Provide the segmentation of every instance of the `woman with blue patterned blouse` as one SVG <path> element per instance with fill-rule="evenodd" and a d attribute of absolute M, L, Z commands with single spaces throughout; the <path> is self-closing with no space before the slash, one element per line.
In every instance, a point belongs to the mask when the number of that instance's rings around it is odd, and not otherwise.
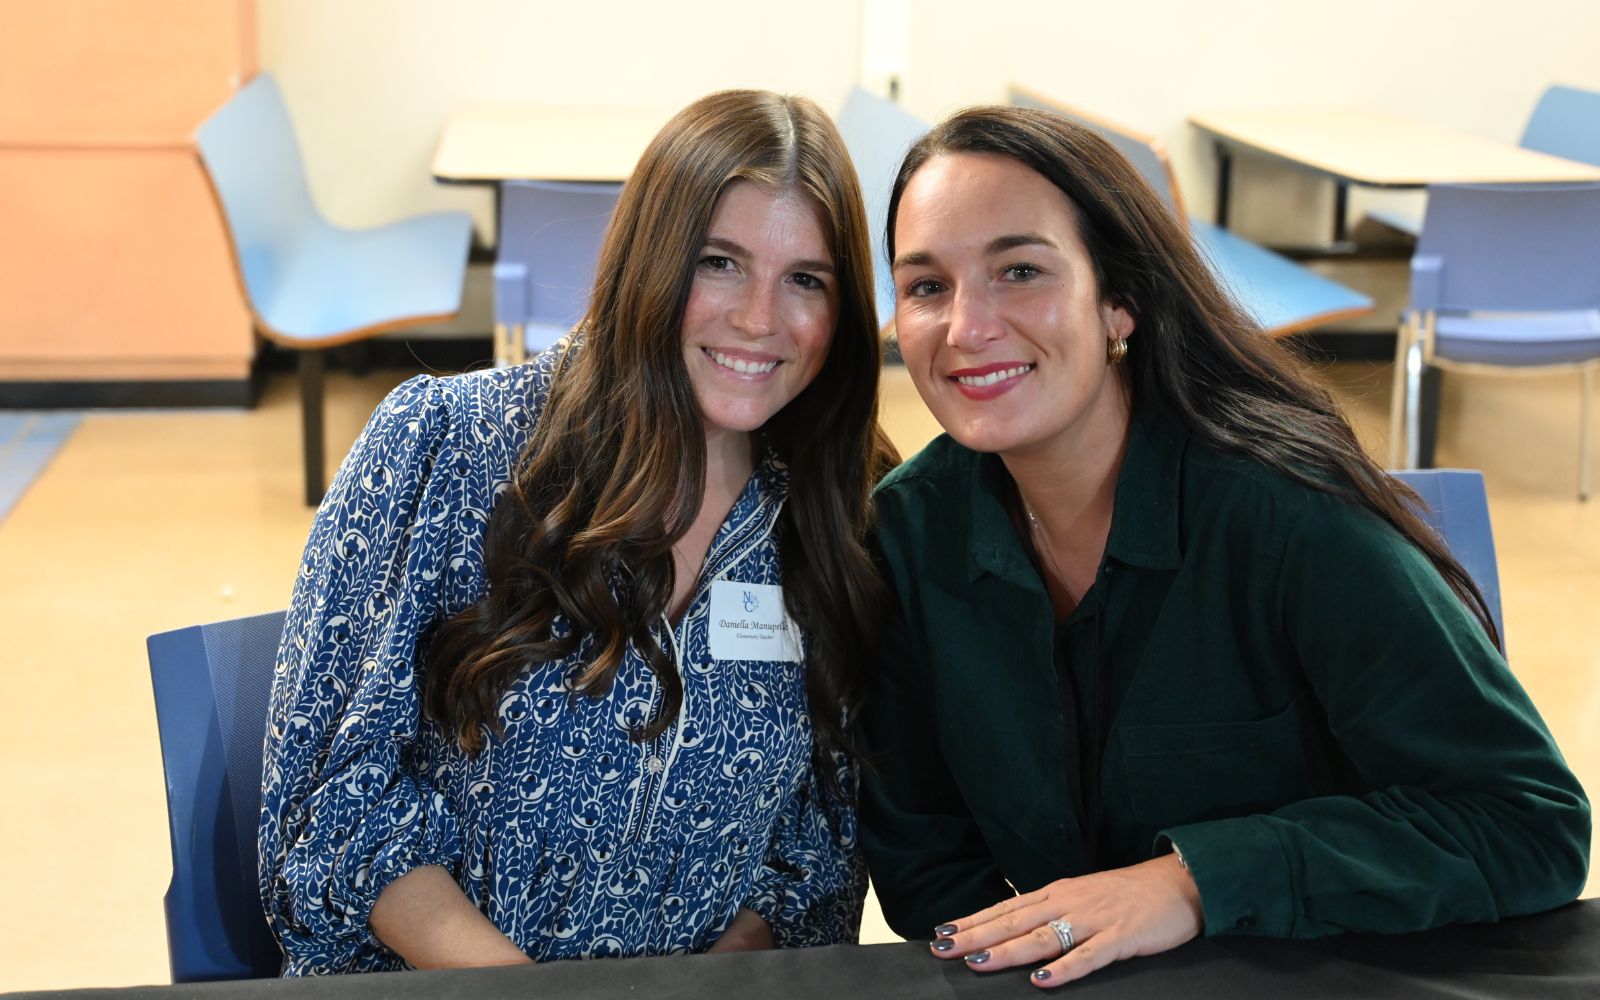
<path fill-rule="evenodd" d="M 262 892 L 292 974 L 822 944 L 855 939 L 864 889 L 842 723 L 864 686 L 855 673 L 885 601 L 864 545 L 870 484 L 893 460 L 875 421 L 878 358 L 866 224 L 857 180 L 836 129 L 811 101 L 737 90 L 699 100 L 670 121 L 643 154 L 611 220 L 582 332 L 522 367 L 404 383 L 382 403 L 345 461 L 312 529 L 283 640 L 269 716 L 260 843 Z"/>

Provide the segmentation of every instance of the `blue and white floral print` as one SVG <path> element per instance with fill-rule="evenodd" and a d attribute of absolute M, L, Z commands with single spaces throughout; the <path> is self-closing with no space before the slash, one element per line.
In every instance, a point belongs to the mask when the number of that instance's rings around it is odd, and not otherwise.
<path fill-rule="evenodd" d="M 852 810 L 828 798 L 815 779 L 803 667 L 797 663 L 713 660 L 707 647 L 711 581 L 781 585 L 775 524 L 787 492 L 787 472 L 771 459 L 757 469 L 712 542 L 697 592 L 679 624 L 658 623 L 655 635 L 677 665 L 685 687 L 682 712 L 662 736 L 640 743 L 629 738 L 660 706 L 660 685 L 631 646 L 608 696 L 593 698 L 572 692 L 571 680 L 592 654 L 587 641 L 568 659 L 529 669 L 500 699 L 502 733 L 478 756 L 467 756 L 420 711 L 424 644 L 432 628 L 479 597 L 486 587 L 482 550 L 486 521 L 545 403 L 562 344 L 529 365 L 448 378 L 415 377 L 381 403 L 338 474 L 314 522 L 279 653 L 266 738 L 260 849 L 263 898 L 293 974 L 403 968 L 367 928 L 371 906 L 387 883 L 419 865 L 443 865 L 493 922 L 535 960 L 704 951 L 744 906 L 764 916 L 781 947 L 855 940 L 865 885 Z"/>

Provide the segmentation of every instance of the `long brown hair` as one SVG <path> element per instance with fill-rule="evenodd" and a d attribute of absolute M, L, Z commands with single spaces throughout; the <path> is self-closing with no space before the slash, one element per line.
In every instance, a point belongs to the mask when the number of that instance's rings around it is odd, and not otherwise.
<path fill-rule="evenodd" d="M 661 710 L 635 738 L 659 735 L 678 714 L 683 689 L 676 669 L 652 633 L 674 590 L 673 546 L 690 528 L 701 504 L 706 466 L 705 427 L 683 358 L 681 326 L 697 259 L 719 196 L 735 179 L 806 194 L 819 210 L 839 281 L 839 317 L 823 367 L 813 382 L 762 428 L 761 439 L 788 466 L 791 489 L 777 528 L 787 609 L 807 635 L 807 695 L 820 755 L 847 748 L 840 716 L 859 703 L 885 593 L 865 548 L 870 486 L 896 459 L 876 420 L 880 353 L 872 294 L 871 255 L 860 189 L 845 146 L 828 117 L 810 100 L 742 89 L 709 95 L 679 112 L 650 143 L 626 183 L 605 237 L 579 348 L 570 353 L 555 377 L 546 406 L 485 532 L 487 594 L 440 626 L 429 649 L 425 698 L 428 710 L 469 753 L 483 749 L 489 731 L 498 732 L 498 700 L 520 673 L 535 664 L 568 657 L 586 636 L 593 639 L 593 655 L 577 679 L 576 690 L 595 697 L 609 692 L 630 642 L 645 658 L 664 691 Z M 553 628 L 559 615 L 571 628 Z"/>
<path fill-rule="evenodd" d="M 1294 481 L 1345 498 L 1388 522 L 1425 555 L 1498 646 L 1500 639 L 1482 593 L 1434 532 L 1415 514 L 1416 493 L 1386 474 L 1364 451 L 1337 403 L 1287 347 L 1269 336 L 1224 292 L 1195 247 L 1183 223 L 1129 162 L 1094 131 L 1046 111 L 993 105 L 967 109 L 947 119 L 912 146 L 900 168 L 889 203 L 886 247 L 893 260 L 896 212 L 904 189 L 914 173 L 935 155 L 966 152 L 999 154 L 1019 161 L 1049 180 L 1068 197 L 1104 299 L 1135 316 L 1137 329 L 1122 367 L 1130 381 L 1135 406 L 1157 408 L 1214 449 L 1247 455 Z"/>

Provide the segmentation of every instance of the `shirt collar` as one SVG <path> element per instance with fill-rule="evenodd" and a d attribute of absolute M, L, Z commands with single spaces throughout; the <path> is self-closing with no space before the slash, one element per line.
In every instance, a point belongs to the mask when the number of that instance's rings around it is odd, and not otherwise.
<path fill-rule="evenodd" d="M 1180 496 L 1182 464 L 1188 436 L 1169 421 L 1136 410 L 1130 421 L 1129 439 L 1118 478 L 1112 524 L 1106 545 L 1106 556 L 1125 564 L 1153 570 L 1177 569 L 1180 561 Z M 1014 528 L 1007 506 L 1014 487 L 998 454 L 980 454 L 974 468 L 970 494 L 971 547 L 969 553 L 969 573 L 972 580 L 985 573 L 1016 580 L 1035 575 Z"/>

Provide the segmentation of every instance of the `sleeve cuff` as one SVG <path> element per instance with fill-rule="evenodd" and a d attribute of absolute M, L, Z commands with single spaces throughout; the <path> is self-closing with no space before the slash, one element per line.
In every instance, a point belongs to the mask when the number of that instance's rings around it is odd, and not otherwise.
<path fill-rule="evenodd" d="M 1198 887 L 1204 915 L 1206 936 L 1243 935 L 1282 938 L 1291 937 L 1295 923 L 1294 893 L 1288 863 L 1275 835 L 1261 817 L 1253 816 L 1191 824 L 1160 831 L 1155 841 L 1158 854 L 1168 845 L 1177 851 Z"/>
<path fill-rule="evenodd" d="M 775 873 L 763 872 L 752 889 L 750 896 L 743 902 L 742 906 L 760 916 L 767 924 L 772 933 L 776 947 L 784 948 L 783 893 L 770 884 L 769 880 Z"/>
<path fill-rule="evenodd" d="M 448 803 L 442 794 L 431 789 L 423 789 L 422 801 L 429 802 L 432 808 L 425 810 L 426 820 L 419 819 L 419 825 L 424 825 L 424 835 L 420 842 L 390 844 L 384 848 L 347 883 L 345 891 L 331 890 L 329 902 L 356 932 L 355 938 L 369 947 L 387 948 L 370 929 L 370 914 L 379 896 L 394 881 L 413 870 L 427 866 L 440 866 L 455 877 L 461 865 L 462 851 L 458 826 Z"/>

